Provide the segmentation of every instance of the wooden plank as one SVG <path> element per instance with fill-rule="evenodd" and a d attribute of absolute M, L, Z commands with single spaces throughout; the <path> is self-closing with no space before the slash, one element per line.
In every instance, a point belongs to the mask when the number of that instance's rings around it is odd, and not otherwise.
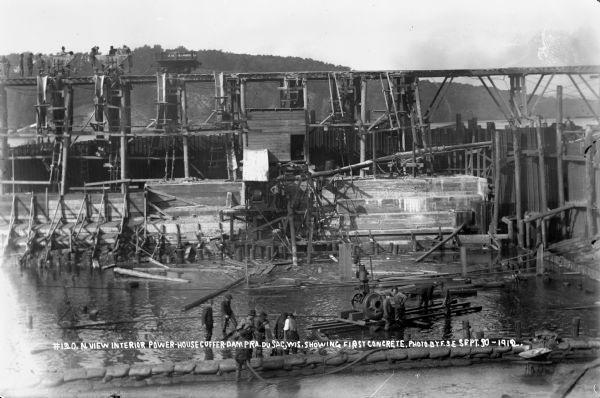
<path fill-rule="evenodd" d="M 152 264 L 156 265 L 164 269 L 170 269 L 170 267 L 160 262 L 159 261 L 152 258 L 149 258 L 148 261 L 149 262 Z"/>
<path fill-rule="evenodd" d="M 214 292 L 204 296 L 199 299 L 192 302 L 184 306 L 183 311 L 187 311 L 195 307 L 200 305 L 209 300 L 236 286 L 244 281 L 246 277 L 242 277 Z"/>
<path fill-rule="evenodd" d="M 135 271 L 118 267 L 113 268 L 113 273 L 141 278 L 157 280 L 165 281 L 178 282 L 182 282 L 187 283 L 191 281 L 185 279 L 170 277 L 163 276 L 150 274 L 138 271 Z"/>
<path fill-rule="evenodd" d="M 449 235 L 441 241 L 439 242 L 430 249 L 425 253 L 415 260 L 415 264 L 423 260 L 424 259 L 440 247 L 453 238 L 464 228 L 465 224 L 463 223 Z"/>

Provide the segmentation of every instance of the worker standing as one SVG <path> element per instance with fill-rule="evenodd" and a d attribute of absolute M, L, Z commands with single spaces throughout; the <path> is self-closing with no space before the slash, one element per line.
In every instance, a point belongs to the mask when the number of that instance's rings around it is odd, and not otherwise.
<path fill-rule="evenodd" d="M 234 329 L 238 328 L 237 327 L 237 321 L 231 307 L 232 294 L 226 294 L 224 299 L 221 304 L 222 320 L 222 326 L 223 338 L 225 339 L 227 335 L 227 329 L 230 323 L 232 323 Z"/>
<path fill-rule="evenodd" d="M 5 56 L 4 55 L 0 61 L 0 63 L 2 67 L 2 71 L 5 77 L 8 78 L 9 78 L 10 72 L 10 63 L 7 57 Z"/>
<path fill-rule="evenodd" d="M 394 309 L 392 305 L 392 295 L 389 291 L 385 296 L 383 303 L 383 317 L 385 322 L 384 329 L 386 331 L 390 330 L 394 321 L 395 317 L 395 313 Z"/>
<path fill-rule="evenodd" d="M 41 74 L 45 72 L 46 66 L 46 62 L 44 59 L 42 54 L 40 52 L 38 55 L 39 64 L 38 69 L 38 73 Z"/>
<path fill-rule="evenodd" d="M 252 330 L 247 328 L 241 328 L 237 330 L 236 329 L 233 340 L 242 343 L 235 348 L 234 358 L 236 362 L 236 381 L 239 382 L 241 378 L 241 372 L 250 360 L 252 355 L 252 351 L 250 347 L 245 347 L 243 343 L 252 339 Z M 251 372 L 249 375 L 249 380 L 252 377 Z"/>
<path fill-rule="evenodd" d="M 370 291 L 369 286 L 369 274 L 364 265 L 364 264 L 361 263 L 360 258 L 357 254 L 354 259 L 355 264 L 359 267 L 356 273 L 356 277 L 358 278 L 361 283 L 361 287 L 363 294 L 363 295 L 367 295 Z"/>
<path fill-rule="evenodd" d="M 434 289 L 438 282 L 434 282 L 432 283 L 428 283 L 422 286 L 419 290 L 419 308 L 424 308 L 426 312 L 431 304 L 433 304 L 433 295 Z"/>
<path fill-rule="evenodd" d="M 267 338 L 272 339 L 271 333 L 270 326 L 266 312 L 261 312 L 255 320 L 254 335 L 254 339 L 257 341 L 258 345 L 256 349 L 256 357 L 263 358 L 262 346 L 262 342 L 263 344 Z"/>
<path fill-rule="evenodd" d="M 34 63 L 33 56 L 34 58 L 33 53 L 30 52 L 27 57 L 26 64 L 27 62 L 28 76 L 32 76 L 33 74 L 33 65 Z"/>
<path fill-rule="evenodd" d="M 19 63 L 19 73 L 21 77 L 24 77 L 24 53 L 22 53 L 20 54 Z"/>
<path fill-rule="evenodd" d="M 291 350 L 292 354 L 296 354 L 298 350 L 296 344 L 299 340 L 299 336 L 297 330 L 297 323 L 294 314 L 288 314 L 288 317 L 285 322 L 284 329 L 284 340 L 292 345 Z M 290 348 L 286 348 L 285 352 L 287 355 L 290 351 Z"/>
<path fill-rule="evenodd" d="M 130 48 L 126 45 L 123 45 L 123 50 L 126 56 L 127 56 L 128 68 L 128 72 L 131 72 L 131 70 L 133 66 L 132 52 Z"/>
<path fill-rule="evenodd" d="M 203 317 L 203 321 L 206 332 L 206 335 L 205 340 L 209 342 L 212 338 L 213 324 L 213 300 L 211 300 L 208 306 L 204 309 L 202 317 Z"/>
<path fill-rule="evenodd" d="M 407 296 L 399 291 L 397 287 L 392 288 L 392 301 L 394 308 L 394 317 L 396 324 L 403 325 L 405 318 L 405 303 L 407 299 Z"/>

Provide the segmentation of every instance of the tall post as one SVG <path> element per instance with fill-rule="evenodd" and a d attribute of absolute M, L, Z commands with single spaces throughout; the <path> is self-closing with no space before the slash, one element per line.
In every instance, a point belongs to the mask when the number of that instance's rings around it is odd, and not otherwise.
<path fill-rule="evenodd" d="M 9 158 L 8 153 L 9 149 L 8 138 L 8 106 L 6 86 L 0 84 L 0 181 L 6 181 L 8 177 L 8 164 Z M 0 194 L 8 193 L 7 185 L 0 184 Z"/>
<path fill-rule="evenodd" d="M 240 81 L 240 105 L 241 119 L 246 122 L 246 82 L 243 78 Z M 248 135 L 247 126 L 245 122 L 242 131 L 242 150 L 248 147 Z"/>
<path fill-rule="evenodd" d="M 564 155 L 563 132 L 563 87 L 558 84 L 556 93 L 557 97 L 557 107 L 556 130 L 556 148 L 557 170 L 558 194 L 558 207 L 562 207 L 565 203 L 564 184 L 563 157 Z M 564 212 L 561 212 L 559 216 L 561 221 L 561 234 L 564 239 L 566 233 L 566 220 Z"/>
<path fill-rule="evenodd" d="M 545 271 L 544 266 L 544 244 L 542 243 L 537 246 L 536 255 L 536 275 L 543 275 Z"/>
<path fill-rule="evenodd" d="M 188 133 L 188 127 L 187 104 L 187 93 L 186 88 L 185 81 L 180 81 L 180 98 L 181 114 L 182 136 L 183 158 L 184 175 L 185 179 L 190 177 L 189 168 L 189 156 Z"/>
<path fill-rule="evenodd" d="M 294 266 L 298 265 L 296 238 L 294 219 L 295 219 L 293 210 L 291 204 L 292 198 L 288 196 L 287 201 L 288 222 L 290 229 L 290 237 L 292 253 L 292 262 Z"/>
<path fill-rule="evenodd" d="M 303 147 L 304 153 L 304 157 L 306 164 L 310 164 L 310 116 L 308 106 L 308 101 L 307 80 L 303 78 L 302 83 L 303 101 L 303 105 L 305 117 L 305 130 L 304 149 Z"/>
<path fill-rule="evenodd" d="M 61 179 L 60 194 L 62 198 L 68 191 L 67 179 L 68 171 L 68 162 L 70 142 L 72 128 L 71 124 L 73 112 L 73 90 L 71 85 L 66 85 L 64 92 L 64 103 L 65 109 L 62 136 L 62 166 Z"/>
<path fill-rule="evenodd" d="M 372 170 L 373 178 L 376 179 L 377 177 L 377 172 L 376 151 L 376 134 L 377 134 L 376 130 L 372 130 L 371 132 L 372 144 L 372 158 L 373 162 L 372 163 Z"/>
<path fill-rule="evenodd" d="M 307 251 L 307 255 L 306 264 L 309 265 L 311 264 L 313 248 L 314 223 L 313 220 L 313 204 L 314 200 L 311 188 L 312 186 L 312 181 L 310 173 L 307 180 L 307 187 L 308 185 L 307 194 L 307 220 L 308 234 Z"/>
<path fill-rule="evenodd" d="M 501 165 L 500 149 L 501 143 L 500 136 L 500 132 L 496 130 L 493 122 L 489 122 L 487 125 L 489 130 L 494 138 L 493 154 L 494 168 L 493 167 L 494 175 L 494 200 L 493 217 L 491 225 L 491 233 L 496 234 L 498 227 L 499 214 L 500 200 L 500 187 Z"/>
<path fill-rule="evenodd" d="M 541 209 L 540 212 L 542 213 L 548 210 L 547 195 L 546 175 L 545 160 L 544 144 L 541 125 L 543 120 L 539 116 L 538 121 L 536 128 L 536 132 L 538 151 L 538 168 L 540 191 L 540 205 Z M 546 234 L 545 232 L 546 228 L 546 222 L 542 218 L 540 225 L 544 244 L 548 244 L 545 240 Z"/>
<path fill-rule="evenodd" d="M 516 209 L 516 218 L 518 230 L 518 244 L 522 249 L 524 246 L 524 228 L 522 216 L 521 182 L 521 155 L 520 132 L 512 122 L 510 126 L 512 131 L 514 162 L 514 174 Z"/>
<path fill-rule="evenodd" d="M 129 83 L 124 83 L 122 87 L 122 91 L 120 107 L 120 126 L 120 155 L 121 179 L 124 180 L 128 178 L 128 172 L 127 163 L 128 159 L 127 142 L 127 137 L 131 130 L 131 101 L 130 90 L 131 88 Z M 128 184 L 126 182 L 122 182 L 121 187 L 121 191 L 123 194 L 127 193 Z"/>
<path fill-rule="evenodd" d="M 417 171 L 416 156 L 417 132 L 416 131 L 415 119 L 414 110 L 410 112 L 410 118 L 412 137 L 412 153 L 413 151 L 412 158 L 413 163 L 412 167 L 413 173 L 413 177 L 417 177 L 416 176 Z"/>
<path fill-rule="evenodd" d="M 459 250 L 460 252 L 461 269 L 461 273 L 462 277 L 466 277 L 467 275 L 467 266 L 468 262 L 467 255 L 467 250 L 466 246 L 462 245 Z"/>
<path fill-rule="evenodd" d="M 587 125 L 585 132 L 585 169 L 586 203 L 587 237 L 591 238 L 595 236 L 594 200 L 595 188 L 595 172 L 593 163 L 595 155 L 595 144 L 593 141 L 593 132 L 591 126 Z"/>
<path fill-rule="evenodd" d="M 361 94 L 360 116 L 361 124 L 364 126 L 367 120 L 367 109 L 366 105 L 367 101 L 367 82 L 365 78 L 361 78 L 360 84 Z M 366 161 L 366 135 L 362 134 L 367 130 L 363 127 L 363 128 L 359 133 L 360 157 L 360 163 Z M 364 168 L 360 170 L 360 177 L 365 177 L 365 170 Z"/>

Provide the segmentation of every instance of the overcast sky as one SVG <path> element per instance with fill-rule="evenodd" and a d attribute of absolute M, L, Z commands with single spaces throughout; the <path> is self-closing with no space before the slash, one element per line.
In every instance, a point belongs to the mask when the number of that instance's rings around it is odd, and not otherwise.
<path fill-rule="evenodd" d="M 166 48 L 182 45 L 191 49 L 219 49 L 227 52 L 307 57 L 358 69 L 465 68 L 600 63 L 600 2 L 596 0 L 504 0 L 500 1 L 430 0 L 409 1 L 391 0 L 346 1 L 338 0 L 273 1 L 257 0 L 160 0 L 133 1 L 119 0 L 88 1 L 62 0 L 4 0 L 0 17 L 0 54 L 29 51 L 40 52 L 57 52 L 63 44 L 72 51 L 87 51 L 96 44 L 105 52 L 109 45 L 137 47 L 147 44 L 159 44 Z"/>

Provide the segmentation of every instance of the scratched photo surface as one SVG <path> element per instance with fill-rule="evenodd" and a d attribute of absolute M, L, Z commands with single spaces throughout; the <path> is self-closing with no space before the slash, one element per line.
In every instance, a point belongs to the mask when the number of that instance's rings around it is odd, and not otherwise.
<path fill-rule="evenodd" d="M 490 2 L 454 1 L 205 1 L 107 0 L 102 3 L 36 0 L 1 4 L 0 22 L 0 397 L 294 397 L 590 397 L 600 396 L 600 23 L 600 2 L 547 0 Z"/>

